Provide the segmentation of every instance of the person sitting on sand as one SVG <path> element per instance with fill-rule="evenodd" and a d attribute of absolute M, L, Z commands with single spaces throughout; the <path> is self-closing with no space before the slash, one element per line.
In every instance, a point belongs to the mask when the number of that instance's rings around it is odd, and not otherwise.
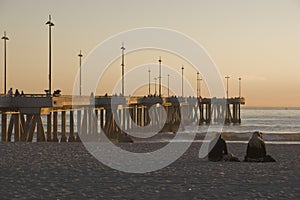
<path fill-rule="evenodd" d="M 270 156 L 266 154 L 266 150 L 265 143 L 262 137 L 262 133 L 258 131 L 255 131 L 252 136 L 252 137 L 249 141 L 247 146 L 247 150 L 246 155 L 244 161 L 249 162 L 275 162 L 275 160 Z"/>
<path fill-rule="evenodd" d="M 222 137 L 221 135 L 220 135 L 216 143 L 209 153 L 208 156 L 209 161 L 215 161 L 213 162 L 220 161 L 239 161 L 239 159 L 235 157 L 230 153 L 228 153 L 227 146 L 225 141 Z"/>

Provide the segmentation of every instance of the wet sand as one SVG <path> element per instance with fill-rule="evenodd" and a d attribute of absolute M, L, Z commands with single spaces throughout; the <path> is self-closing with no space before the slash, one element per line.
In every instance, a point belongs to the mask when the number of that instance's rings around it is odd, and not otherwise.
<path fill-rule="evenodd" d="M 285 145 L 271 144 L 267 145 L 268 154 L 272 155 L 277 161 L 276 163 L 264 163 L 210 162 L 198 158 L 200 143 L 194 143 L 182 157 L 168 167 L 155 172 L 140 174 L 131 174 L 117 171 L 109 168 L 99 162 L 89 154 L 81 143 L 0 143 L 0 199 L 22 198 L 20 199 L 37 198 L 66 199 L 64 198 L 89 199 L 202 199 L 218 198 L 237 199 L 254 198 L 299 199 L 300 195 L 300 145 Z M 160 143 L 137 143 L 135 144 L 120 144 L 127 149 L 134 149 L 143 152 L 153 148 L 158 148 L 164 145 Z M 242 160 L 246 150 L 246 144 L 229 143 L 227 148 Z"/>

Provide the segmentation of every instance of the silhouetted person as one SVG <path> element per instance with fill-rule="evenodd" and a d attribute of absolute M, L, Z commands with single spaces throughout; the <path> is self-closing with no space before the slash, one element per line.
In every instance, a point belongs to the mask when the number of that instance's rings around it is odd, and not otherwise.
<path fill-rule="evenodd" d="M 54 91 L 53 96 L 57 97 L 61 95 L 60 92 L 61 94 L 61 90 L 58 89 Z"/>
<path fill-rule="evenodd" d="M 24 91 L 23 93 L 23 89 L 21 92 L 21 96 L 25 96 Z"/>
<path fill-rule="evenodd" d="M 221 135 L 220 135 L 216 143 L 209 153 L 208 156 L 209 161 L 215 161 L 213 162 L 220 161 L 235 161 L 239 162 L 239 160 L 236 156 L 235 158 L 231 153 L 228 153 L 227 146 L 225 141 L 222 137 Z"/>
<path fill-rule="evenodd" d="M 275 162 L 275 160 L 270 156 L 266 154 L 266 150 L 265 143 L 263 140 L 262 135 L 262 133 L 258 131 L 257 131 L 253 133 L 252 137 L 249 141 L 247 146 L 247 150 L 246 155 L 244 161 L 251 162 Z"/>
<path fill-rule="evenodd" d="M 11 96 L 13 95 L 13 89 L 11 87 L 8 92 L 8 95 Z"/>
<path fill-rule="evenodd" d="M 20 96 L 20 93 L 18 89 L 16 89 L 15 94 L 15 96 Z"/>

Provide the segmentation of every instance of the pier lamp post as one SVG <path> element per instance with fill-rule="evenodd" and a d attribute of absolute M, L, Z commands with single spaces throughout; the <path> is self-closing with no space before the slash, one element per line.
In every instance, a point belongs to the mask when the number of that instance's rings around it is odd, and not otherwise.
<path fill-rule="evenodd" d="M 151 81 L 150 83 L 151 75 L 151 70 L 149 69 L 148 71 L 149 75 L 149 79 L 148 90 L 148 94 L 151 95 Z"/>
<path fill-rule="evenodd" d="M 52 86 L 51 81 L 51 76 L 52 78 L 51 71 L 52 71 L 51 68 L 51 27 L 55 25 L 53 24 L 55 23 L 51 22 L 51 15 L 49 15 L 49 21 L 45 22 L 47 23 L 45 24 L 49 26 L 49 85 L 48 87 L 50 95 L 51 93 L 51 84 Z"/>
<path fill-rule="evenodd" d="M 10 39 L 6 36 L 6 32 L 4 30 L 4 34 L 2 38 L 0 38 L 4 40 L 4 94 L 6 94 L 6 41 Z"/>
<path fill-rule="evenodd" d="M 225 77 L 227 81 L 227 87 L 226 91 L 227 99 L 229 98 L 228 92 L 229 94 L 228 89 L 228 79 L 231 77 L 227 76 Z"/>
<path fill-rule="evenodd" d="M 199 98 L 201 95 L 201 82 L 202 80 L 199 76 L 199 74 L 201 73 L 197 72 L 197 97 Z"/>
<path fill-rule="evenodd" d="M 183 83 L 183 71 L 184 69 L 183 64 L 181 70 L 182 68 L 182 85 L 181 83 L 182 89 L 182 98 L 184 94 Z"/>
<path fill-rule="evenodd" d="M 200 82 L 199 75 L 201 73 L 197 72 L 197 80 L 196 78 L 197 82 L 197 86 L 196 84 L 197 88 L 196 86 L 197 94 L 197 98 L 201 97 L 200 96 L 199 89 L 199 80 Z"/>
<path fill-rule="evenodd" d="M 79 82 L 79 93 L 81 97 L 82 95 L 82 83 L 81 74 L 81 70 L 82 56 L 83 56 L 81 52 L 81 49 L 79 55 L 78 53 L 79 59 L 79 63 L 80 75 L 79 79 L 80 77 Z"/>
<path fill-rule="evenodd" d="M 159 96 L 161 96 L 161 77 L 162 79 L 161 74 L 161 63 L 162 61 L 160 56 L 158 62 L 159 60 L 159 78 L 158 76 L 159 80 Z"/>
<path fill-rule="evenodd" d="M 121 62 L 122 70 L 122 93 L 121 91 L 122 96 L 126 95 L 124 93 L 124 65 L 125 67 L 124 58 L 124 54 L 125 48 L 123 42 L 122 44 L 122 48 L 121 46 L 122 54 L 122 64 Z"/>
<path fill-rule="evenodd" d="M 154 78 L 155 82 L 155 96 L 157 93 L 157 88 L 156 84 L 157 82 L 157 78 Z"/>
<path fill-rule="evenodd" d="M 170 75 L 168 73 L 168 96 L 169 98 L 169 93 L 170 81 Z"/>
<path fill-rule="evenodd" d="M 241 98 L 241 77 L 239 77 L 238 81 L 239 79 L 239 98 Z"/>

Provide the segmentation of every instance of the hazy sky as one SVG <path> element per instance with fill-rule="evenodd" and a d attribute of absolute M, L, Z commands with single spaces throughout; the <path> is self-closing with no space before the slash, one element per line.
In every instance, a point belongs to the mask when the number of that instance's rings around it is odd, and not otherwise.
<path fill-rule="evenodd" d="M 50 13 L 55 24 L 52 32 L 53 36 L 53 89 L 60 88 L 64 94 L 70 94 L 72 90 L 75 76 L 78 69 L 78 55 L 80 48 L 85 56 L 100 43 L 109 37 L 120 32 L 135 28 L 148 27 L 161 27 L 176 30 L 194 39 L 204 47 L 218 67 L 222 77 L 229 75 L 229 96 L 238 96 L 238 77 L 242 77 L 242 94 L 246 99 L 247 106 L 285 106 L 300 107 L 300 55 L 300 0 L 254 0 L 250 1 L 234 0 L 181 1 L 167 0 L 118 0 L 84 0 L 61 1 L 57 0 L 46 1 L 32 0 L 0 0 L 0 27 L 1 37 L 5 29 L 10 39 L 7 44 L 8 56 L 7 67 L 8 87 L 18 88 L 26 93 L 42 93 L 48 86 L 48 28 L 45 24 Z M 0 52 L 0 90 L 3 91 L 3 41 L 1 41 Z M 196 91 L 196 71 L 187 69 L 185 72 L 192 86 Z M 180 75 L 171 77 L 171 82 L 180 90 Z M 126 60 L 127 69 L 138 58 L 133 55 Z M 181 62 L 172 66 L 172 61 L 163 63 L 175 68 L 180 73 Z M 157 52 L 152 54 L 154 64 L 161 53 Z M 148 79 L 147 66 L 144 73 L 140 78 Z M 101 87 L 100 94 L 104 93 L 105 88 Z M 163 59 L 167 60 L 171 58 L 166 55 Z M 115 73 L 120 74 L 119 67 Z M 153 69 L 153 75 L 158 72 Z M 187 95 L 192 95 L 187 89 Z M 205 87 L 202 91 L 205 95 Z"/>

